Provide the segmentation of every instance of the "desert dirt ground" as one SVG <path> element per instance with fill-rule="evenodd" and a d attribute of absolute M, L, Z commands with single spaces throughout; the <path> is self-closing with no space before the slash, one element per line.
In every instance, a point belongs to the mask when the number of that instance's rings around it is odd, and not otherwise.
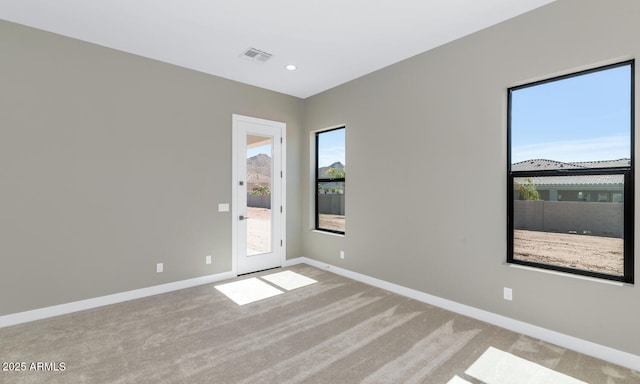
<path fill-rule="evenodd" d="M 623 275 L 623 239 L 573 234 L 567 234 L 520 230 L 514 230 L 514 258 L 520 260 L 548 264 L 552 264 L 566 267 L 615 275 Z"/>
<path fill-rule="evenodd" d="M 261 208 L 247 207 L 247 215 L 249 218 L 247 221 L 247 246 L 248 254 L 251 255 L 259 254 L 271 251 L 271 209 Z"/>
<path fill-rule="evenodd" d="M 321 228 L 326 229 L 345 232 L 345 215 L 319 214 L 319 224 Z"/>

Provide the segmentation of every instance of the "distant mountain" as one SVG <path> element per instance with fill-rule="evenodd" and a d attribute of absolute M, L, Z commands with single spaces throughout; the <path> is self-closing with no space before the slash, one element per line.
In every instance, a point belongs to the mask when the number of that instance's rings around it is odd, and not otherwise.
<path fill-rule="evenodd" d="M 321 178 L 328 178 L 332 177 L 328 174 L 329 169 L 334 168 L 338 170 L 343 171 L 345 170 L 345 166 L 340 162 L 336 162 L 326 167 L 322 167 L 318 169 L 318 177 Z"/>
<path fill-rule="evenodd" d="M 258 186 L 266 186 L 271 184 L 271 165 L 272 161 L 271 157 L 265 154 L 259 154 L 247 159 L 247 191 L 251 191 Z M 345 166 L 340 162 L 336 162 L 328 166 L 319 168 L 319 178 L 328 178 L 332 177 L 328 173 L 329 169 L 334 168 L 341 171 L 345 171 Z"/>
<path fill-rule="evenodd" d="M 272 161 L 271 157 L 265 154 L 259 154 L 247 159 L 247 190 L 250 191 L 260 185 L 266 186 L 271 184 L 271 165 Z"/>

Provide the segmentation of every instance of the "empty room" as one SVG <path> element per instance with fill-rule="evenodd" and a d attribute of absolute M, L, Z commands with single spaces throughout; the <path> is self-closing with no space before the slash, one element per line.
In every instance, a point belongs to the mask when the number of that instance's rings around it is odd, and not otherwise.
<path fill-rule="evenodd" d="M 635 264 L 635 59 L 640 53 L 639 0 L 236 1 L 3 0 L 0 9 L 0 383 L 640 383 L 640 292 L 634 285 L 640 262 Z"/>

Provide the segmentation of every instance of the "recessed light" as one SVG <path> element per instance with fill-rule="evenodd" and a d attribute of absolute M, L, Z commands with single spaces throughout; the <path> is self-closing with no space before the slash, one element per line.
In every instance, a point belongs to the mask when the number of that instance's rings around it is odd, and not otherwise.
<path fill-rule="evenodd" d="M 286 69 L 289 71 L 295 71 L 297 69 L 296 65 L 290 64 L 288 65 L 286 65 L 285 68 Z"/>

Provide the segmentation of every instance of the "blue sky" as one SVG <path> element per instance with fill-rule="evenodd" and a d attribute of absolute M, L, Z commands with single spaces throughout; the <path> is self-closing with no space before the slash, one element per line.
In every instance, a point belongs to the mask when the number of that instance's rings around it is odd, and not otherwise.
<path fill-rule="evenodd" d="M 258 154 L 263 153 L 261 154 L 266 154 L 271 157 L 271 150 L 272 152 L 271 144 L 267 144 L 269 145 L 258 146 L 260 147 L 249 148 L 247 151 L 247 158 L 250 158 Z"/>
<path fill-rule="evenodd" d="M 578 161 L 610 160 L 630 157 L 630 65 L 534 86 L 512 91 L 512 118 L 511 125 L 512 163 L 539 158 L 568 162 Z"/>
<path fill-rule="evenodd" d="M 319 135 L 318 152 L 318 159 L 319 167 L 326 167 L 338 161 L 345 165 L 346 165 L 345 158 L 345 129 L 338 129 L 336 130 L 328 131 Z"/>

